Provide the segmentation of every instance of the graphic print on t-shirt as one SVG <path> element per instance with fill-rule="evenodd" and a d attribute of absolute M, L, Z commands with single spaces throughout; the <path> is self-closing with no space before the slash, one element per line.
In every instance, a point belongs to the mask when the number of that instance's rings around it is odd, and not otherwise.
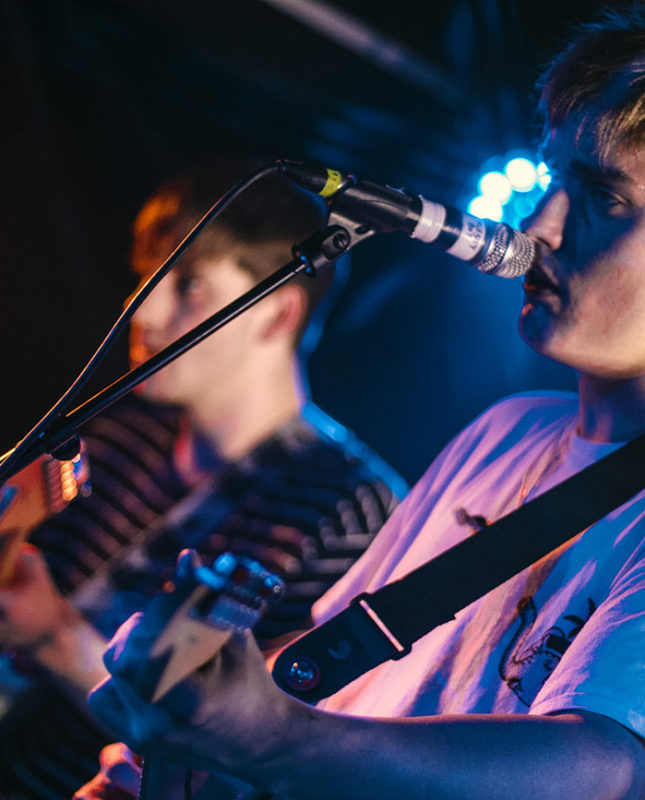
<path fill-rule="evenodd" d="M 588 613 L 585 619 L 576 615 L 564 615 L 561 624 L 551 627 L 545 632 L 533 639 L 528 640 L 537 616 L 537 610 L 532 597 L 525 597 L 518 603 L 519 626 L 501 659 L 499 671 L 501 677 L 525 706 L 530 706 L 535 697 L 558 664 L 563 654 L 588 620 L 596 607 L 592 599 L 588 599 Z"/>

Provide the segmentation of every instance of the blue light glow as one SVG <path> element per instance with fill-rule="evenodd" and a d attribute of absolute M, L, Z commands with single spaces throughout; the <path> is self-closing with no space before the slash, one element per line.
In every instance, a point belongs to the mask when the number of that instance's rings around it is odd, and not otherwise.
<path fill-rule="evenodd" d="M 536 170 L 537 174 L 537 185 L 545 192 L 551 181 L 552 177 L 545 162 L 540 162 L 537 166 Z"/>
<path fill-rule="evenodd" d="M 479 180 L 478 189 L 481 195 L 493 198 L 503 205 L 510 199 L 513 189 L 510 181 L 505 175 L 498 171 L 491 171 L 484 174 Z"/>
<path fill-rule="evenodd" d="M 498 200 L 492 197 L 480 195 L 471 200 L 467 208 L 468 212 L 474 216 L 484 219 L 490 219 L 496 221 L 501 221 L 503 216 L 503 211 L 502 206 Z"/>
<path fill-rule="evenodd" d="M 521 157 L 517 157 L 512 159 L 507 163 L 504 171 L 514 190 L 520 192 L 529 192 L 534 188 L 538 177 L 537 172 L 536 165 L 527 158 Z"/>
<path fill-rule="evenodd" d="M 522 151 L 515 151 L 504 156 L 496 156 L 488 159 L 482 167 L 482 174 L 477 183 L 479 195 L 471 200 L 468 206 L 468 211 L 475 216 L 504 222 L 515 228 L 519 227 L 522 220 L 530 215 L 548 187 L 552 177 L 546 164 L 533 159 Z"/>

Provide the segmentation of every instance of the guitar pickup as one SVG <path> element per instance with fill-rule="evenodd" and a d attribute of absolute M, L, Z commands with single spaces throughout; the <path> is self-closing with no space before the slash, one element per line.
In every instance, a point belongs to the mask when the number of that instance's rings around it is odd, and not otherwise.
<path fill-rule="evenodd" d="M 166 601 L 176 595 L 177 605 L 150 651 L 150 656 L 158 663 L 153 681 L 142 687 L 143 696 L 150 696 L 154 703 L 161 698 L 175 685 L 212 658 L 234 632 L 252 628 L 269 603 L 277 601 L 284 593 L 284 585 L 281 579 L 258 562 L 247 557 L 224 553 L 210 567 L 200 566 L 193 568 L 191 577 L 182 576 L 177 583 L 177 591 L 166 596 Z"/>
<path fill-rule="evenodd" d="M 197 581 L 212 590 L 194 606 L 193 615 L 218 627 L 248 628 L 253 626 L 268 604 L 278 601 L 284 593 L 284 583 L 278 576 L 253 559 L 228 553 L 224 553 L 217 558 L 211 567 L 200 566 L 194 569 L 194 576 Z"/>

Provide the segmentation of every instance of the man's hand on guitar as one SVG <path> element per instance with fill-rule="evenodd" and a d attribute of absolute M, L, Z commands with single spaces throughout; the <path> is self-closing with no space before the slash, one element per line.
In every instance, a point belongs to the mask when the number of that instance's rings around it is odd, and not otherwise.
<path fill-rule="evenodd" d="M 103 658 L 111 676 L 93 691 L 89 699 L 92 709 L 112 730 L 136 752 L 157 756 L 187 767 L 227 773 L 254 783 L 257 766 L 272 758 L 273 751 L 281 747 L 281 732 L 292 730 L 295 717 L 308 713 L 308 708 L 282 692 L 275 684 L 266 669 L 264 659 L 250 631 L 229 634 L 217 653 L 155 702 L 150 701 L 168 658 L 168 650 L 158 653 L 157 642 L 166 629 L 169 617 L 166 607 L 171 597 L 158 597 L 143 615 L 135 615 L 118 630 Z"/>

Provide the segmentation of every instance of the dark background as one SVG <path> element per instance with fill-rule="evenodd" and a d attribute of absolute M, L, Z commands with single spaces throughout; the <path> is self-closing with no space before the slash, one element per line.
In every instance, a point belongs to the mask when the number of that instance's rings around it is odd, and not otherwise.
<path fill-rule="evenodd" d="M 430 2 L 339 0 L 332 5 L 296 0 L 291 8 L 320 12 L 334 35 L 352 34 L 352 42 L 373 42 L 361 54 L 263 0 L 3 0 L 0 15 L 2 103 L 0 166 L 1 307 L 3 419 L 0 444 L 6 450 L 70 383 L 112 323 L 133 283 L 126 267 L 130 224 L 144 198 L 169 174 L 214 155 L 254 155 L 270 161 L 281 156 L 314 160 L 462 207 L 474 190 L 481 163 L 491 156 L 536 144 L 533 81 L 574 22 L 587 20 L 600 3 L 533 0 L 434 0 Z M 374 238 L 355 249 L 352 274 L 329 319 L 323 338 L 310 360 L 311 391 L 322 407 L 352 428 L 413 482 L 447 439 L 484 406 L 503 394 L 527 389 L 573 387 L 573 375 L 535 355 L 515 335 L 515 319 L 521 292 L 519 282 L 487 277 L 401 235 Z M 97 387 L 119 375 L 126 365 L 123 345 L 108 362 Z"/>

